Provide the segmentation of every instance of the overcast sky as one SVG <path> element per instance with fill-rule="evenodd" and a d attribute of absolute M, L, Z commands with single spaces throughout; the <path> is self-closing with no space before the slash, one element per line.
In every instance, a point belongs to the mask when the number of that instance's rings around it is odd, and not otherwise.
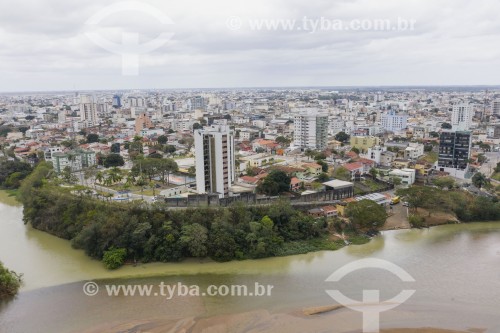
<path fill-rule="evenodd" d="M 291 86 L 400 85 L 500 85 L 500 0 L 335 0 L 225 0 L 139 1 L 156 11 L 158 18 L 140 10 L 109 13 L 93 26 L 85 22 L 118 1 L 88 0 L 18 0 L 0 2 L 0 91 L 19 91 L 160 88 Z M 168 42 L 155 50 L 139 57 L 139 76 L 122 76 L 122 56 L 105 50 L 87 36 L 90 31 L 113 43 L 121 43 L 123 33 L 139 33 L 141 45 L 155 39 L 163 33 L 174 33 Z M 301 25 L 304 17 L 315 19 L 341 20 L 347 24 L 352 20 L 385 19 L 397 23 L 398 17 L 415 21 L 414 30 L 366 31 L 304 31 Z M 293 31 L 252 29 L 249 20 L 296 19 L 298 24 Z M 161 18 L 168 18 L 174 24 L 162 24 Z"/>

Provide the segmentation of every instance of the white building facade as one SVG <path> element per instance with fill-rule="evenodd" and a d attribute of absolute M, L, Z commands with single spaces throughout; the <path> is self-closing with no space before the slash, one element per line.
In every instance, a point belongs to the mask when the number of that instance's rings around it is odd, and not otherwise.
<path fill-rule="evenodd" d="M 451 123 L 453 131 L 467 131 L 471 128 L 473 113 L 473 107 L 469 104 L 458 104 L 453 106 L 452 112 Z"/>
<path fill-rule="evenodd" d="M 194 131 L 195 148 L 196 176 L 197 191 L 199 194 L 210 193 L 218 193 L 220 198 L 228 197 L 230 188 L 235 180 L 235 164 L 234 135 L 228 126 L 223 126 L 213 125 L 204 129 Z"/>
<path fill-rule="evenodd" d="M 381 116 L 381 124 L 384 129 L 388 131 L 395 132 L 399 131 L 406 128 L 407 127 L 407 123 L 408 115 L 404 114 L 398 114 L 394 111 L 389 111 L 388 113 Z"/>
<path fill-rule="evenodd" d="M 296 115 L 294 119 L 294 146 L 300 148 L 307 148 L 321 150 L 327 147 L 328 131 L 328 115 L 318 113 L 315 111 L 314 111 L 303 114 Z"/>

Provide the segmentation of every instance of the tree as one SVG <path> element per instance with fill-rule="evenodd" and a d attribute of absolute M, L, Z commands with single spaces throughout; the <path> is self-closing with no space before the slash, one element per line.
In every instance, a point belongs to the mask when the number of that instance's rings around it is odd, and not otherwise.
<path fill-rule="evenodd" d="M 25 135 L 27 130 L 31 129 L 30 128 L 26 126 L 21 126 L 18 128 L 19 132 L 23 133 L 23 137 Z"/>
<path fill-rule="evenodd" d="M 350 219 L 354 226 L 358 228 L 372 228 L 381 227 L 385 222 L 387 218 L 387 214 L 384 207 L 375 202 L 371 200 L 364 199 L 357 202 L 353 202 L 349 203 L 346 210 L 346 214 Z"/>
<path fill-rule="evenodd" d="M 27 163 L 15 160 L 13 161 L 7 161 L 0 163 L 0 186 L 11 188 L 15 188 L 19 187 L 20 183 L 19 182 L 26 177 L 31 173 L 32 169 L 31 165 Z"/>
<path fill-rule="evenodd" d="M 189 152 L 192 148 L 194 144 L 194 138 L 192 137 L 187 137 L 185 140 L 186 152 Z"/>
<path fill-rule="evenodd" d="M 127 146 L 129 146 L 128 151 L 131 159 L 133 160 L 139 156 L 141 154 L 143 154 L 143 145 L 141 141 L 134 141 Z"/>
<path fill-rule="evenodd" d="M 158 169 L 161 178 L 163 183 L 165 183 L 165 179 L 167 179 L 167 184 L 170 185 L 170 174 L 174 173 L 178 171 L 178 165 L 173 159 L 169 158 L 165 159 L 162 159 L 159 164 Z"/>
<path fill-rule="evenodd" d="M 316 152 L 308 148 L 308 149 L 305 150 L 304 155 L 307 157 L 309 158 L 307 159 L 314 158 L 316 154 Z"/>
<path fill-rule="evenodd" d="M 321 160 L 317 160 L 316 163 L 320 165 L 321 165 L 322 169 L 322 173 L 323 172 L 327 173 L 329 168 L 328 165 L 325 161 Z"/>
<path fill-rule="evenodd" d="M 328 175 L 329 174 L 323 173 L 322 173 L 317 177 L 319 178 L 317 178 L 319 182 L 324 183 L 322 182 L 326 182 L 330 179 Z"/>
<path fill-rule="evenodd" d="M 168 141 L 168 137 L 164 135 L 162 135 L 157 138 L 158 143 L 163 145 L 167 143 Z"/>
<path fill-rule="evenodd" d="M 108 171 L 108 175 L 107 180 L 112 184 L 119 182 L 123 180 L 123 177 L 120 170 L 116 167 L 114 167 Z"/>
<path fill-rule="evenodd" d="M 289 191 L 290 187 L 291 178 L 284 172 L 280 170 L 272 170 L 269 174 L 257 188 L 258 191 L 265 194 L 269 196 L 274 196 L 280 194 L 280 193 Z"/>
<path fill-rule="evenodd" d="M 195 166 L 190 166 L 188 170 L 188 175 L 189 177 L 193 177 L 196 176 L 196 170 Z"/>
<path fill-rule="evenodd" d="M 449 123 L 445 122 L 441 124 L 441 128 L 444 129 L 452 129 L 452 125 Z"/>
<path fill-rule="evenodd" d="M 327 157 L 325 153 L 323 152 L 319 152 L 315 154 L 314 158 L 316 161 L 325 160 Z"/>
<path fill-rule="evenodd" d="M 349 170 L 344 167 L 340 166 L 334 169 L 332 176 L 337 179 L 348 181 L 351 180 L 351 176 Z"/>
<path fill-rule="evenodd" d="M 433 179 L 432 183 L 441 189 L 445 188 L 452 189 L 455 184 L 455 180 L 451 177 L 447 176 L 448 177 L 441 177 Z"/>
<path fill-rule="evenodd" d="M 166 145 L 163 150 L 166 153 L 170 155 L 176 152 L 176 147 L 172 145 Z"/>
<path fill-rule="evenodd" d="M 202 128 L 204 127 L 198 123 L 194 123 L 193 126 L 193 130 L 203 129 Z"/>
<path fill-rule="evenodd" d="M 101 184 L 102 184 L 102 183 L 104 179 L 104 174 L 100 171 L 98 171 L 95 177 L 95 180 Z"/>
<path fill-rule="evenodd" d="M 122 156 L 118 154 L 113 153 L 111 154 L 110 154 L 104 158 L 103 164 L 105 168 L 115 167 L 122 166 L 125 164 L 124 160 Z"/>
<path fill-rule="evenodd" d="M 73 175 L 72 170 L 70 166 L 65 166 L 61 172 L 61 174 L 60 174 L 64 181 L 65 181 L 72 184 L 73 182 L 74 184 L 77 180 L 75 176 Z"/>
<path fill-rule="evenodd" d="M 150 154 L 149 154 L 148 158 L 162 159 L 163 157 L 163 155 L 157 152 L 155 152 Z"/>
<path fill-rule="evenodd" d="M 391 182 L 396 186 L 397 186 L 401 185 L 402 181 L 403 180 L 399 177 L 391 177 Z"/>
<path fill-rule="evenodd" d="M 357 154 L 358 156 L 360 154 L 360 150 L 358 148 L 354 147 L 353 148 L 352 146 L 351 151 Z"/>
<path fill-rule="evenodd" d="M 0 302 L 5 299 L 10 298 L 16 295 L 21 285 L 22 276 L 18 274 L 13 271 L 9 270 L 0 262 Z"/>
<path fill-rule="evenodd" d="M 472 182 L 476 187 L 480 188 L 489 183 L 489 182 L 485 175 L 479 172 L 475 174 L 474 175 L 472 178 Z"/>
<path fill-rule="evenodd" d="M 433 208 L 439 205 L 444 205 L 445 203 L 442 199 L 442 191 L 432 187 L 426 186 L 410 186 L 412 187 L 397 190 L 396 194 L 401 197 L 404 201 L 408 202 L 409 206 L 415 211 L 419 208 Z"/>
<path fill-rule="evenodd" d="M 266 257 L 264 256 L 274 255 L 279 245 L 279 244 L 283 242 L 282 238 L 276 236 L 274 229 L 274 222 L 270 217 L 266 215 L 258 222 L 250 222 L 250 233 L 247 234 L 246 239 L 249 244 L 249 248 L 251 256 L 255 258 Z"/>
<path fill-rule="evenodd" d="M 234 229 L 229 225 L 219 222 L 215 222 L 212 226 L 209 237 L 209 254 L 212 259 L 223 262 L 231 260 L 235 258 L 237 251 L 239 247 L 235 240 L 234 233 Z"/>
<path fill-rule="evenodd" d="M 429 136 L 432 138 L 439 138 L 439 133 L 434 131 L 430 131 L 432 132 L 429 132 Z"/>
<path fill-rule="evenodd" d="M 486 152 L 490 152 L 491 150 L 491 146 L 488 144 L 484 143 L 480 143 L 479 146 L 482 150 Z"/>
<path fill-rule="evenodd" d="M 99 136 L 97 134 L 91 133 L 87 135 L 86 139 L 87 143 L 92 143 L 99 142 Z"/>
<path fill-rule="evenodd" d="M 345 143 L 346 142 L 350 139 L 350 136 L 344 132 L 343 131 L 338 133 L 335 136 L 335 140 Z"/>
<path fill-rule="evenodd" d="M 274 140 L 278 143 L 283 146 L 287 146 L 290 144 L 291 140 L 283 136 L 279 136 Z"/>
<path fill-rule="evenodd" d="M 188 225 L 184 225 L 182 228 L 182 233 L 180 239 L 181 243 L 187 250 L 190 255 L 194 257 L 205 257 L 208 252 L 207 246 L 208 234 L 208 230 L 203 226 L 197 223 L 195 223 Z"/>
<path fill-rule="evenodd" d="M 369 173 L 373 179 L 377 179 L 376 178 L 378 174 L 377 168 L 376 170 L 373 166 L 369 171 Z"/>
<path fill-rule="evenodd" d="M 107 269 L 116 269 L 122 266 L 124 263 L 126 257 L 127 251 L 125 248 L 117 248 L 111 247 L 109 250 L 105 251 L 103 257 L 103 261 Z"/>
<path fill-rule="evenodd" d="M 120 152 L 120 144 L 118 143 L 113 143 L 110 148 L 111 153 L 115 153 L 119 154 Z"/>

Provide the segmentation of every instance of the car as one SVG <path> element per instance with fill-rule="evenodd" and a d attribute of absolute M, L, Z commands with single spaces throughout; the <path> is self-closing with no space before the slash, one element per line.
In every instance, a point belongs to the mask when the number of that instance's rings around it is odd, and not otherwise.
<path fill-rule="evenodd" d="M 403 206 L 408 207 L 409 207 L 409 203 L 405 201 L 403 201 L 402 204 Z"/>

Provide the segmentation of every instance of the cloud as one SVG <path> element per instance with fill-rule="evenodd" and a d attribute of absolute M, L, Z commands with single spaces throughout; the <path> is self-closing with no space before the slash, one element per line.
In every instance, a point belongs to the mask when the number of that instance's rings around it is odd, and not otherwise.
<path fill-rule="evenodd" d="M 117 1 L 106 2 L 95 0 L 79 2 L 56 0 L 18 0 L 15 5 L 6 2 L 0 3 L 0 72 L 3 78 L 0 83 L 0 91 L 83 89 L 153 88 L 319 85 L 474 84 L 499 84 L 500 70 L 500 22 L 496 18 L 500 3 L 494 0 L 469 1 L 465 0 L 311 0 L 306 2 L 297 0 L 211 1 L 189 0 L 175 3 L 157 0 L 141 1 L 153 6 L 173 20 L 175 24 L 166 26 L 143 13 L 123 12 L 112 15 L 94 28 L 85 25 L 86 21 L 99 10 Z M 145 43 L 165 31 L 176 34 L 170 41 L 153 52 L 140 57 L 140 75 L 136 77 L 121 76 L 121 58 L 95 45 L 84 34 L 91 28 L 107 39 L 119 43 L 123 32 L 140 34 L 140 43 Z M 341 21 L 347 24 L 353 20 L 389 20 L 396 23 L 399 18 L 416 21 L 414 30 L 364 31 L 307 31 L 297 28 L 305 17 L 312 20 L 327 19 Z M 251 23 L 263 19 L 296 21 L 295 29 L 252 29 Z M 228 18 L 238 17 L 242 28 L 235 30 L 228 29 Z"/>

